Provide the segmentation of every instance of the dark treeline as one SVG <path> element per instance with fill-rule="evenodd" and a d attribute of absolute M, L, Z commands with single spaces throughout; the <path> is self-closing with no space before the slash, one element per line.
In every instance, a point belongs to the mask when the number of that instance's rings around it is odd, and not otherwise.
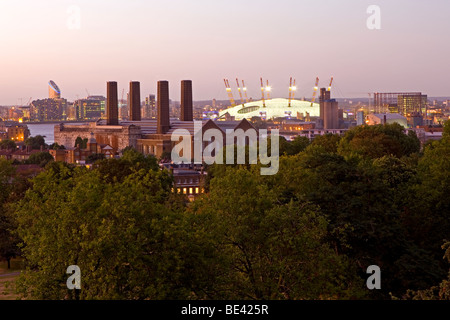
<path fill-rule="evenodd" d="M 121 159 L 98 160 L 93 170 L 57 162 L 49 162 L 43 171 L 31 180 L 19 175 L 11 163 L 0 160 L 0 255 L 6 259 L 19 255 L 26 261 L 26 269 L 16 281 L 17 290 L 24 298 L 57 299 L 449 299 L 450 219 L 450 126 L 446 126 L 442 140 L 429 143 L 421 149 L 416 134 L 405 135 L 401 127 L 396 124 L 354 128 L 343 137 L 328 135 L 316 138 L 312 143 L 300 137 L 291 142 L 280 140 L 280 167 L 277 175 L 261 177 L 259 165 L 213 165 L 208 168 L 207 194 L 188 205 L 182 195 L 172 193 L 172 178 L 168 171 L 159 170 L 156 159 L 144 156 L 129 148 Z M 68 290 L 66 269 L 69 265 L 78 265 L 81 270 L 82 290 Z M 368 265 L 378 265 L 381 269 L 381 290 L 368 290 L 366 285 Z"/>

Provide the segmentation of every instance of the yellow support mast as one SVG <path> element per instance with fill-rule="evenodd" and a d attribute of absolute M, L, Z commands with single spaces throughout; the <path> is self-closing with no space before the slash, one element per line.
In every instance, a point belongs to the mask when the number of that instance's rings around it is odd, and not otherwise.
<path fill-rule="evenodd" d="M 263 107 L 266 107 L 265 102 L 265 97 L 264 93 L 265 89 L 262 77 L 260 79 L 261 83 L 261 87 L 262 97 Z"/>
<path fill-rule="evenodd" d="M 311 107 L 313 107 L 313 103 L 315 102 L 316 94 L 318 90 L 319 79 L 317 76 L 314 88 L 313 96 L 311 102 Z"/>
<path fill-rule="evenodd" d="M 232 107 L 236 106 L 236 105 L 231 89 L 231 87 L 230 87 L 228 79 L 224 79 L 224 81 L 227 93 Z"/>
<path fill-rule="evenodd" d="M 269 84 L 269 82 L 270 81 L 266 80 L 267 86 L 266 84 L 267 99 L 268 100 L 270 100 L 270 94 L 271 88 Z"/>
<path fill-rule="evenodd" d="M 241 101 L 242 106 L 244 106 L 244 103 L 242 94 L 241 89 L 238 78 L 236 78 L 236 81 L 239 94 L 240 98 L 240 103 Z"/>
<path fill-rule="evenodd" d="M 333 77 L 331 77 L 330 83 L 328 87 L 327 91 L 331 91 L 333 79 Z"/>
<path fill-rule="evenodd" d="M 247 103 L 249 102 L 247 94 L 247 89 L 245 85 L 244 80 L 242 80 L 243 92 L 244 90 L 246 102 Z"/>

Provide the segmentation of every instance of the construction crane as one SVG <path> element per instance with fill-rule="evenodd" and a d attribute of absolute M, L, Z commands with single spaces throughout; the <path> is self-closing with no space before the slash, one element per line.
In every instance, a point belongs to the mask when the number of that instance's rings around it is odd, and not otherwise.
<path fill-rule="evenodd" d="M 244 80 L 242 80 L 243 92 L 244 90 L 246 102 L 247 103 L 249 102 L 247 94 L 247 89 L 245 85 Z"/>
<path fill-rule="evenodd" d="M 224 83 L 225 83 L 226 90 L 228 94 L 229 99 L 232 107 L 236 106 L 235 100 L 234 100 L 230 85 L 229 86 L 229 82 L 228 79 L 224 79 Z"/>
<path fill-rule="evenodd" d="M 271 88 L 269 84 L 269 82 L 267 79 L 266 84 L 267 82 L 266 88 L 267 96 L 267 100 L 270 100 L 270 94 Z"/>
<path fill-rule="evenodd" d="M 26 104 L 23 104 L 23 99 L 26 99 L 24 98 L 19 98 L 20 102 L 20 106 L 29 106 L 30 103 L 32 99 L 32 98 L 31 96 Z"/>
<path fill-rule="evenodd" d="M 261 87 L 262 97 L 263 107 L 266 107 L 265 102 L 265 98 L 264 93 L 265 89 L 262 77 L 260 79 L 261 83 Z"/>
<path fill-rule="evenodd" d="M 314 88 L 313 96 L 311 102 L 311 107 L 313 107 L 313 103 L 315 102 L 316 94 L 318 90 L 319 80 L 319 79 L 317 76 Z"/>
<path fill-rule="evenodd" d="M 294 81 L 291 76 L 290 80 L 289 93 L 289 100 L 288 107 L 291 107 L 291 102 L 294 98 L 296 89 L 296 82 L 295 78 Z"/>
<path fill-rule="evenodd" d="M 236 78 L 236 81 L 239 94 L 240 98 L 240 101 L 243 106 L 244 106 L 244 103 L 242 94 L 241 89 L 238 78 Z"/>
<path fill-rule="evenodd" d="M 333 77 L 331 77 L 330 83 L 328 87 L 327 91 L 331 91 L 332 84 L 333 80 Z"/>

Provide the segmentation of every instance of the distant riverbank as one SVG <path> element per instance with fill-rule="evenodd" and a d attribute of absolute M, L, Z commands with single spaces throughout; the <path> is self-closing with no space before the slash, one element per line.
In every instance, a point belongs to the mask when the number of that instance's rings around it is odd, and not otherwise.
<path fill-rule="evenodd" d="M 30 124 L 53 124 L 68 123 L 66 124 L 75 123 L 83 123 L 94 122 L 98 120 L 74 120 L 72 121 L 56 121 L 36 122 L 24 122 L 23 124 L 29 125 Z"/>

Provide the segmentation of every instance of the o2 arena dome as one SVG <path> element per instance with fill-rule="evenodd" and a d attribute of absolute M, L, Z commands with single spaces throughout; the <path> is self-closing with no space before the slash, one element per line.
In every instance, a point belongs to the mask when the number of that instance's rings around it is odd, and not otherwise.
<path fill-rule="evenodd" d="M 253 117 L 260 117 L 264 119 L 269 119 L 283 117 L 297 117 L 297 114 L 301 114 L 305 117 L 308 112 L 310 117 L 318 117 L 320 114 L 320 108 L 318 103 L 313 103 L 312 107 L 310 101 L 298 100 L 291 100 L 291 105 L 289 108 L 289 100 L 282 98 L 273 98 L 275 99 L 265 100 L 265 108 L 262 100 L 250 102 L 238 105 L 219 112 L 219 117 L 224 116 L 227 112 L 230 116 L 234 116 L 236 120 L 249 119 Z"/>

